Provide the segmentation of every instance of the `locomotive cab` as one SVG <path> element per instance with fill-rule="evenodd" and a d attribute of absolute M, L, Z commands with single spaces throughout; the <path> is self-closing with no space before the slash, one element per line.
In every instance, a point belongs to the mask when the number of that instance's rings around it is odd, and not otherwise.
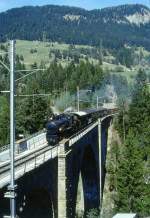
<path fill-rule="evenodd" d="M 73 121 L 72 116 L 71 116 L 67 114 L 62 114 L 55 116 L 55 118 L 54 119 L 49 121 L 47 124 L 46 128 L 47 130 L 46 134 L 46 138 L 48 142 L 48 144 L 53 146 L 57 144 L 58 144 L 58 143 L 63 137 L 67 137 L 68 130 L 71 128 L 72 124 Z"/>

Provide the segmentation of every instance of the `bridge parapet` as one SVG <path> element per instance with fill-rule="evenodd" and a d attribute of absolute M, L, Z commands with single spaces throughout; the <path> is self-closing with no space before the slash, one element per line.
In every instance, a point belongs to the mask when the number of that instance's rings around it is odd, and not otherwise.
<path fill-rule="evenodd" d="M 90 124 L 90 125 L 79 132 L 72 136 L 69 140 L 69 147 L 70 147 L 74 144 L 89 132 L 98 125 L 98 124 L 97 120 L 94 124 Z"/>
<path fill-rule="evenodd" d="M 74 144 L 84 136 L 88 133 L 94 128 L 97 126 L 98 126 L 98 121 L 95 121 L 97 122 L 91 124 L 82 130 L 71 137 L 69 139 L 69 147 L 70 147 Z M 108 115 L 102 118 L 100 118 L 100 123 L 102 123 L 105 119 L 113 117 L 115 114 L 111 114 L 109 115 Z"/>
<path fill-rule="evenodd" d="M 39 147 L 31 151 L 27 151 L 21 154 L 17 157 L 15 159 L 15 179 L 17 179 L 24 175 L 26 173 L 32 170 L 33 170 L 43 164 L 49 160 L 54 158 L 57 157 L 60 151 L 59 148 L 59 146 L 51 147 L 45 144 L 39 148 Z M 4 187 L 5 186 L 9 183 L 10 179 L 10 161 L 6 161 L 6 162 L 0 164 L 0 188 Z"/>
<path fill-rule="evenodd" d="M 37 134 L 27 139 L 23 139 L 16 142 L 15 147 L 15 155 L 17 156 L 24 152 L 28 150 L 32 150 L 37 148 L 38 147 L 39 147 L 44 144 L 47 144 L 46 137 L 46 133 L 42 132 L 43 133 Z M 0 162 L 2 162 L 6 161 L 10 159 L 9 148 L 10 145 L 6 145 L 2 147 L 1 146 L 0 153 Z"/>
<path fill-rule="evenodd" d="M 20 140 L 16 141 L 15 148 L 15 150 L 16 154 L 21 153 L 25 150 L 21 148 L 20 141 L 26 141 L 26 150 L 32 149 L 41 144 L 40 142 L 42 141 L 46 142 L 46 133 L 44 132 L 39 132 L 35 134 L 22 140 Z M 1 147 L 0 148 L 0 153 L 5 152 L 3 151 L 9 150 L 10 144 L 6 144 L 8 145 L 5 145 Z"/>

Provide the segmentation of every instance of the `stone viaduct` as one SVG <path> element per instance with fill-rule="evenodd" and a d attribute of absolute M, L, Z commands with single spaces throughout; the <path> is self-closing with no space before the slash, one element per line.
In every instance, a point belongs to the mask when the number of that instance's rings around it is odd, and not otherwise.
<path fill-rule="evenodd" d="M 105 174 L 105 162 L 107 150 L 107 140 L 113 115 L 109 115 L 88 126 L 83 130 L 74 135 L 70 138 L 62 141 L 56 146 L 52 148 L 46 144 L 38 150 L 30 152 L 17 158 L 16 161 L 16 174 L 17 194 L 16 201 L 17 213 L 20 218 L 28 218 L 32 217 L 41 218 L 74 218 L 77 213 L 84 212 L 85 217 L 88 210 L 92 208 L 100 208 L 102 197 Z M 3 196 L 7 190 L 7 186 L 9 182 L 8 169 L 9 171 L 8 163 L 3 163 L 2 167 L 0 166 L 0 218 L 1 218 L 5 215 L 9 215 L 9 200 Z"/>

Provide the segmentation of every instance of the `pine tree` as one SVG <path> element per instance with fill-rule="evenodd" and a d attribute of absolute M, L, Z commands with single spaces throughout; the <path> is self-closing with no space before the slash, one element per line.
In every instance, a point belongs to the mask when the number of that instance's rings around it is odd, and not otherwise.
<path fill-rule="evenodd" d="M 122 153 L 120 154 L 120 158 L 118 162 L 117 177 L 117 196 L 118 196 L 116 200 L 117 211 L 124 212 L 138 212 L 139 214 L 143 214 L 145 210 L 145 205 L 147 201 L 145 194 L 146 188 L 146 184 L 143 176 L 144 174 L 144 162 L 142 158 L 142 150 L 137 139 L 132 131 L 130 131 L 127 137 Z"/>
<path fill-rule="evenodd" d="M 18 101 L 17 108 L 17 116 L 16 114 L 17 121 L 16 126 L 17 124 L 16 133 L 16 134 L 23 133 L 27 133 L 31 134 L 43 129 L 47 120 L 51 113 L 51 111 L 46 100 L 42 97 L 36 96 L 35 97 L 31 97 Z"/>
<path fill-rule="evenodd" d="M 149 126 L 150 120 L 150 93 L 148 87 L 144 83 L 139 86 L 137 91 L 133 98 L 132 102 L 129 108 L 128 114 L 128 120 L 126 120 L 126 128 L 127 136 L 125 142 L 122 146 L 122 152 L 120 152 L 120 157 L 117 164 L 118 165 L 116 178 L 117 180 L 116 191 L 117 189 L 117 198 L 115 199 L 116 207 L 117 211 L 126 212 L 135 212 L 139 213 L 142 217 L 150 214 L 150 210 L 149 206 L 150 200 L 150 182 L 149 178 L 150 172 L 150 124 Z"/>
<path fill-rule="evenodd" d="M 147 128 L 149 126 L 150 118 L 150 93 L 148 88 L 147 85 L 143 85 L 143 86 L 139 88 L 136 94 L 133 99 L 129 109 L 129 116 L 128 129 L 133 128 L 140 136 L 143 131 L 143 129 Z"/>
<path fill-rule="evenodd" d="M 0 99 L 0 146 L 2 146 L 8 143 L 9 143 L 9 106 L 7 98 L 3 96 L 1 96 Z"/>

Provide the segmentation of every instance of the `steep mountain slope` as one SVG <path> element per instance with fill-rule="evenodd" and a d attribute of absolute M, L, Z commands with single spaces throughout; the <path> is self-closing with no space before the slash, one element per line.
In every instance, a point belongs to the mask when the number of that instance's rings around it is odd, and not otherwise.
<path fill-rule="evenodd" d="M 0 40 L 3 41 L 7 39 L 13 38 L 31 40 L 47 40 L 79 44 L 99 45 L 102 40 L 104 47 L 117 48 L 125 44 L 133 45 L 142 46 L 150 50 L 150 9 L 146 6 L 135 4 L 137 5 L 124 5 L 116 7 L 104 8 L 106 9 L 88 11 L 83 9 L 73 7 L 59 6 L 48 5 L 40 7 L 25 7 L 13 9 L 7 11 L 0 14 Z"/>

